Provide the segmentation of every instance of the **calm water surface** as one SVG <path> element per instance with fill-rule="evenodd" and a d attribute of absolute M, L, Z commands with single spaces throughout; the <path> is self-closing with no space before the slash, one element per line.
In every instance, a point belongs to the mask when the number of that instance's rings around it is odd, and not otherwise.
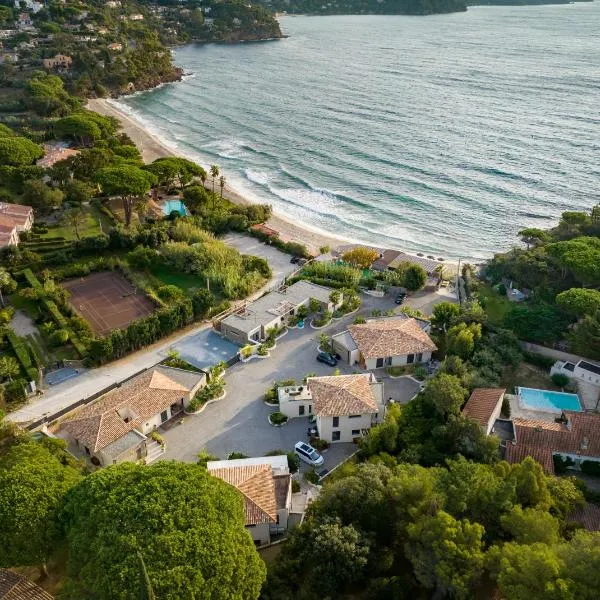
<path fill-rule="evenodd" d="M 124 99 L 121 104 L 172 146 L 205 164 L 218 163 L 232 186 L 257 201 L 269 202 L 280 212 L 310 226 L 366 242 L 449 257 L 483 258 L 516 242 L 515 233 L 523 226 L 550 227 L 564 209 L 586 209 L 599 202 L 600 96 L 600 2 L 559 6 L 470 8 L 468 13 L 427 17 L 285 17 L 281 23 L 289 39 L 258 44 L 190 46 L 175 51 L 176 62 L 195 74 L 182 82 Z"/>

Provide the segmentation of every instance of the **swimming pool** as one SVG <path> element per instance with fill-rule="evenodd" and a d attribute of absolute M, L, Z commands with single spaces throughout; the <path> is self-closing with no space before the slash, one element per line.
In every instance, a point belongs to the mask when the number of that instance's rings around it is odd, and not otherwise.
<path fill-rule="evenodd" d="M 177 199 L 168 199 L 162 202 L 162 208 L 163 212 L 167 217 L 173 212 L 178 212 L 181 216 L 185 216 L 189 214 L 184 204 L 181 200 Z"/>
<path fill-rule="evenodd" d="M 577 395 L 575 394 L 528 388 L 518 387 L 517 392 L 520 398 L 520 404 L 522 408 L 535 411 L 559 413 L 565 410 L 580 412 L 582 409 Z"/>

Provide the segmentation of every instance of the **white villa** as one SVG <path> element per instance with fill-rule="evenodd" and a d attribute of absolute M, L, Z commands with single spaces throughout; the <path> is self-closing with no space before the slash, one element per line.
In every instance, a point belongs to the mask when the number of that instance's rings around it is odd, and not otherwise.
<path fill-rule="evenodd" d="M 288 521 L 292 506 L 291 476 L 286 455 L 272 456 L 207 462 L 207 469 L 210 473 L 236 488 L 242 495 L 244 500 L 245 524 L 257 546 L 270 545 L 272 535 L 283 534 L 288 530 Z"/>
<path fill-rule="evenodd" d="M 368 319 L 365 324 L 357 324 L 349 326 L 348 330 L 331 337 L 335 351 L 341 355 L 342 359 L 352 365 L 359 364 L 361 368 L 370 370 L 390 366 L 401 366 L 409 364 L 424 363 L 430 361 L 432 353 L 437 348 L 427 333 L 430 327 L 429 321 L 412 318 L 402 315 L 390 317 Z"/>
<path fill-rule="evenodd" d="M 382 420 L 385 413 L 383 383 L 377 380 L 372 373 L 318 377 L 308 378 L 306 385 L 282 387 L 278 388 L 279 410 L 290 418 L 315 415 L 319 437 L 328 442 L 350 442 L 367 434 L 370 428 Z"/>

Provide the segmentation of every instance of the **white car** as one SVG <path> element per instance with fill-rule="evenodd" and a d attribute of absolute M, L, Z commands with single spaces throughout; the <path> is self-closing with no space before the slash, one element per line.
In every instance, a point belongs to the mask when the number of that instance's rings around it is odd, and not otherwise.
<path fill-rule="evenodd" d="M 324 461 L 323 457 L 310 445 L 304 442 L 300 441 L 296 443 L 294 451 L 297 456 L 303 461 L 313 466 L 319 466 L 323 465 Z"/>

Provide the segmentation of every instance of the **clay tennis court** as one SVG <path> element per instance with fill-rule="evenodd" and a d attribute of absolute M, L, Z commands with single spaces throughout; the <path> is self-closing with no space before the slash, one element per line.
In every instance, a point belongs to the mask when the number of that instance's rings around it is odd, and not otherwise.
<path fill-rule="evenodd" d="M 115 329 L 125 328 L 133 321 L 150 314 L 154 311 L 155 307 L 142 290 L 138 290 L 121 275 L 115 272 L 97 272 L 84 277 L 66 281 L 61 285 L 71 293 L 70 302 L 74 310 L 87 321 L 95 332 L 103 335 Z"/>

